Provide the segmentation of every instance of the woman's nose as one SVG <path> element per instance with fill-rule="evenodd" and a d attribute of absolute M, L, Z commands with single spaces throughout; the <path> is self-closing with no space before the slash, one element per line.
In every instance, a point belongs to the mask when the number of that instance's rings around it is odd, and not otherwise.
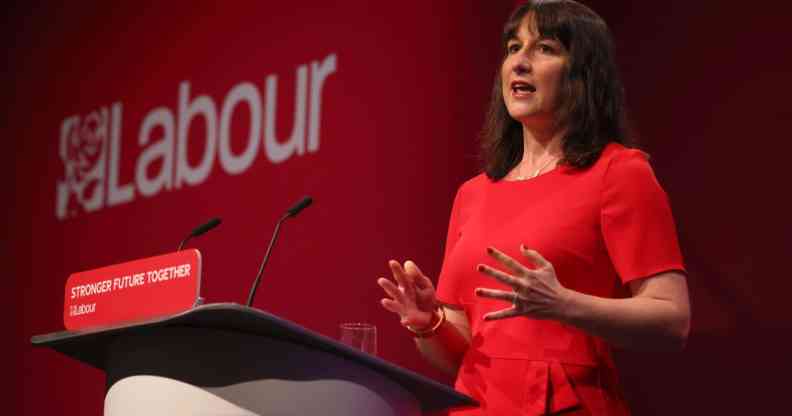
<path fill-rule="evenodd" d="M 531 68 L 530 63 L 529 63 L 525 61 L 522 61 L 517 63 L 514 67 L 513 71 L 518 75 L 524 75 L 530 73 Z"/>

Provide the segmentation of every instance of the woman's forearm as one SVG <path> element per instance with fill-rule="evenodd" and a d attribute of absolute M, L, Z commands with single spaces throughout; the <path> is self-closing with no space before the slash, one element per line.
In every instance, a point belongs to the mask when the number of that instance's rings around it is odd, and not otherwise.
<path fill-rule="evenodd" d="M 688 335 L 690 314 L 688 305 L 675 302 L 667 299 L 639 296 L 622 299 L 603 298 L 572 291 L 570 291 L 560 321 L 576 327 L 601 338 L 613 345 L 624 348 L 646 350 L 681 350 L 684 346 Z"/>
<path fill-rule="evenodd" d="M 512 287 L 512 291 L 484 288 L 477 288 L 475 292 L 477 296 L 513 303 L 514 307 L 484 314 L 485 320 L 514 319 L 523 316 L 535 319 L 552 319 L 579 328 L 612 344 L 620 347 L 655 350 L 677 350 L 684 347 L 689 330 L 690 314 L 686 277 L 681 270 L 671 270 L 640 278 L 632 278 L 627 284 L 633 297 L 622 299 L 603 298 L 564 288 L 559 281 L 553 265 L 537 252 L 521 245 L 521 253 L 537 267 L 530 269 L 493 247 L 488 248 L 488 254 L 503 265 L 510 273 L 482 264 L 477 265 L 480 272 Z"/>

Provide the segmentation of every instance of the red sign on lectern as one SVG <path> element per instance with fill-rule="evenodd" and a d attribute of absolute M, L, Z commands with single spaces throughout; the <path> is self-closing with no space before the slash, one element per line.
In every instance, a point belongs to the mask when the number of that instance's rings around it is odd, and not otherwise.
<path fill-rule="evenodd" d="M 196 248 L 167 254 L 128 262 L 72 274 L 68 278 L 65 289 L 64 316 L 64 324 L 67 330 L 76 330 L 108 326 L 151 319 L 183 312 L 195 306 L 200 288 L 201 256 Z"/>

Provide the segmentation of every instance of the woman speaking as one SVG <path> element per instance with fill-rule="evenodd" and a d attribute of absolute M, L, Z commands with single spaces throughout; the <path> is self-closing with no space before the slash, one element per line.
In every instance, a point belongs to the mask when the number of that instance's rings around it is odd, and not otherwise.
<path fill-rule="evenodd" d="M 503 57 L 495 82 L 482 142 L 483 172 L 460 186 L 452 208 L 443 265 L 436 289 L 414 262 L 388 262 L 394 279 L 377 279 L 388 296 L 381 304 L 400 316 L 402 325 L 414 334 L 419 351 L 434 365 L 456 375 L 456 389 L 480 401 L 481 407 L 454 411 L 453 415 L 533 415 L 556 414 L 629 415 L 611 357 L 611 347 L 657 350 L 682 349 L 689 330 L 690 312 L 683 262 L 667 197 L 655 178 L 645 153 L 627 147 L 622 85 L 617 72 L 610 33 L 604 21 L 589 8 L 570 0 L 529 2 L 517 8 L 504 26 L 502 43 Z"/>

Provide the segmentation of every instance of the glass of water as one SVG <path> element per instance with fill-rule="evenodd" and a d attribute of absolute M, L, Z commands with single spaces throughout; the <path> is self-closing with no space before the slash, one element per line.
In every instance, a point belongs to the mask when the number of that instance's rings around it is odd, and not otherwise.
<path fill-rule="evenodd" d="M 367 353 L 376 356 L 377 354 L 377 331 L 376 326 L 366 323 L 354 322 L 356 323 L 342 323 L 340 326 L 340 341 L 343 343 Z"/>

